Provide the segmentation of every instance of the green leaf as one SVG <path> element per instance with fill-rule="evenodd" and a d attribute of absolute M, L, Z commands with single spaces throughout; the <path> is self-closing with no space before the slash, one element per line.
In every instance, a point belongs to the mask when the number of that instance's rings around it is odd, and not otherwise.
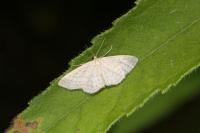
<path fill-rule="evenodd" d="M 174 87 L 169 91 L 163 95 L 163 94 L 159 93 L 149 100 L 143 107 L 132 114 L 131 116 L 127 117 L 126 116 L 122 119 L 116 124 L 112 127 L 109 133 L 137 133 L 141 131 L 142 129 L 146 128 L 155 124 L 161 120 L 161 118 L 167 117 L 171 113 L 178 108 L 182 106 L 183 102 L 188 101 L 189 101 L 195 97 L 200 93 L 200 88 L 199 90 L 200 84 L 199 80 L 200 78 L 200 69 L 196 69 L 198 70 L 194 72 L 181 81 L 178 85 Z M 170 130 L 173 131 L 173 129 Z"/>
<path fill-rule="evenodd" d="M 86 94 L 81 91 L 69 91 L 59 87 L 57 83 L 62 76 L 54 80 L 48 88 L 43 93 L 36 97 L 29 103 L 29 107 L 24 111 L 14 120 L 13 125 L 7 132 L 9 133 L 15 131 L 23 132 L 27 131 L 35 133 L 47 132 L 50 133 L 78 132 L 83 133 L 106 132 L 111 126 L 116 121 L 123 116 L 133 113 L 155 94 L 159 92 L 164 93 L 172 86 L 177 84 L 182 78 L 200 65 L 200 0 L 143 0 L 137 2 L 137 8 L 133 9 L 115 21 L 113 27 L 105 32 L 99 35 L 92 40 L 93 46 L 85 51 L 71 62 L 71 64 L 78 64 L 89 61 L 91 58 L 90 52 L 95 53 L 99 47 L 102 40 L 106 39 L 100 54 L 102 55 L 112 46 L 113 48 L 109 55 L 117 55 L 124 54 L 133 55 L 139 58 L 139 62 L 133 70 L 120 85 L 105 88 L 99 93 L 92 95 Z M 67 72 L 75 68 L 71 67 Z"/>

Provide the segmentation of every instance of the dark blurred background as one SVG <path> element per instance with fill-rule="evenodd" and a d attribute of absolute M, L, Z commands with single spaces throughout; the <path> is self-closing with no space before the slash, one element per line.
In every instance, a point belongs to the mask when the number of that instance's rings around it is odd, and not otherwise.
<path fill-rule="evenodd" d="M 68 61 L 77 55 L 87 47 L 91 45 L 89 42 L 93 37 L 111 26 L 111 22 L 129 10 L 134 4 L 133 0 L 72 0 L 54 0 L 44 1 L 34 0 L 26 1 L 18 0 L 16 1 L 1 1 L 0 4 L 0 106 L 0 131 L 2 131 L 8 127 L 12 118 L 25 109 L 29 100 L 34 96 L 38 94 L 46 88 L 53 79 L 59 76 L 62 72 L 66 70 Z M 156 125 L 143 131 L 144 132 L 158 132 L 172 128 L 178 131 L 183 131 L 181 127 L 175 123 L 178 121 L 184 123 L 181 114 L 188 113 L 187 110 L 193 109 L 193 111 L 200 106 L 200 99 L 198 96 L 194 101 L 187 104 L 181 109 L 171 117 Z"/>

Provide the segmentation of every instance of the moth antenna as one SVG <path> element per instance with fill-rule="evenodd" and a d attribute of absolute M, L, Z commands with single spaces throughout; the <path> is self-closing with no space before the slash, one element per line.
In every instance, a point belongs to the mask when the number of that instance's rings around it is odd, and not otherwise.
<path fill-rule="evenodd" d="M 112 49 L 112 44 L 110 48 L 102 57 L 106 56 Z"/>
<path fill-rule="evenodd" d="M 99 47 L 95 56 L 96 57 L 97 57 L 103 44 L 105 40 L 105 38 L 104 38 L 101 43 L 100 47 Z"/>
<path fill-rule="evenodd" d="M 90 54 L 94 57 L 96 55 L 91 51 L 93 50 L 88 50 Z M 86 49 L 89 48 L 89 47 L 86 43 L 85 46 Z"/>

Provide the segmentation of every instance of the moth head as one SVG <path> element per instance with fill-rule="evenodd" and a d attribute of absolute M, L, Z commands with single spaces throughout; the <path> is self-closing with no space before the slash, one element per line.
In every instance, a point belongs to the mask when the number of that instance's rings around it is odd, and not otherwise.
<path fill-rule="evenodd" d="M 98 58 L 97 57 L 97 56 L 93 56 L 93 60 Z"/>

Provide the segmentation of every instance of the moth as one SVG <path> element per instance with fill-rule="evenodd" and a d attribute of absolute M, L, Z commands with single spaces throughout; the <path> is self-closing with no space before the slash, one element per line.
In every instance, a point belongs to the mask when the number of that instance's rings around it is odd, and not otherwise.
<path fill-rule="evenodd" d="M 75 69 L 68 73 L 63 77 L 61 79 L 58 83 L 58 85 L 67 89 L 72 90 L 81 89 L 85 92 L 91 94 L 95 93 L 99 91 L 103 88 L 107 86 L 116 85 L 120 83 L 126 76 L 136 65 L 138 61 L 138 58 L 134 56 L 130 55 L 124 55 L 106 56 L 100 57 L 98 58 L 97 56 L 101 47 L 100 47 L 97 52 L 93 59 L 93 60 L 83 64 Z M 106 55 L 111 49 L 105 54 Z"/>

